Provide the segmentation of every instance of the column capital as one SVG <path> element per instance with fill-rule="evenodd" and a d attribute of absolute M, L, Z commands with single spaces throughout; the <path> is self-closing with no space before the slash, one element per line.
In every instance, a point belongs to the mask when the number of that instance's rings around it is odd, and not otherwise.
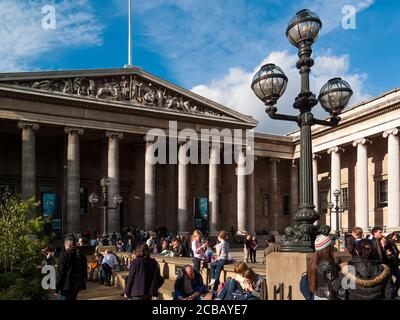
<path fill-rule="evenodd" d="M 280 163 L 280 159 L 276 158 L 269 158 L 269 162 L 274 163 L 272 162 Z"/>
<path fill-rule="evenodd" d="M 109 138 L 116 139 L 114 138 L 118 139 L 122 140 L 124 136 L 122 132 L 116 132 L 110 131 L 106 131 L 106 137 Z"/>
<path fill-rule="evenodd" d="M 329 148 L 327 151 L 328 154 L 331 154 L 333 152 L 337 153 L 340 152 L 344 152 L 345 150 L 345 149 L 339 146 L 334 146 L 336 147 Z"/>
<path fill-rule="evenodd" d="M 17 125 L 19 129 L 25 129 L 29 127 L 33 130 L 37 131 L 39 128 L 39 124 L 37 123 L 21 121 L 19 121 Z"/>
<path fill-rule="evenodd" d="M 398 128 L 394 128 L 389 130 L 384 131 L 383 136 L 385 138 L 386 138 L 390 135 L 394 135 L 394 136 L 399 134 L 399 130 Z"/>
<path fill-rule="evenodd" d="M 146 142 L 148 142 L 153 143 L 158 141 L 158 136 L 150 135 L 147 134 L 143 136 L 143 140 Z"/>
<path fill-rule="evenodd" d="M 314 153 L 313 154 L 313 159 L 321 159 L 322 158 L 321 155 Z"/>
<path fill-rule="evenodd" d="M 64 129 L 65 133 L 70 134 L 76 133 L 78 135 L 82 135 L 84 134 L 84 130 L 83 128 L 71 127 L 65 127 Z"/>
<path fill-rule="evenodd" d="M 354 147 L 355 147 L 360 144 L 363 145 L 368 144 L 366 143 L 372 144 L 372 141 L 366 138 L 363 138 L 356 140 L 352 143 Z"/>

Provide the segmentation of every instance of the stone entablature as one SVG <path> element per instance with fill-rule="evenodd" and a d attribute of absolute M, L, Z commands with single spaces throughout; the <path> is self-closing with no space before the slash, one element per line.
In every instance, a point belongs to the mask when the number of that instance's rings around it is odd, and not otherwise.
<path fill-rule="evenodd" d="M 257 121 L 239 113 L 151 75 L 137 68 L 119 69 L 72 71 L 0 74 L 0 93 L 3 97 L 25 100 L 30 100 L 61 105 L 71 105 L 85 107 L 89 107 L 93 104 L 102 105 L 106 111 L 121 112 L 133 111 L 135 109 L 145 111 L 151 111 L 155 117 L 165 117 L 169 115 L 175 115 L 180 117 L 205 118 L 210 122 L 215 121 L 240 124 L 251 129 L 257 125 Z M 123 106 L 126 110 L 113 108 L 117 106 Z M 25 96 L 30 94 L 29 98 Z"/>
<path fill-rule="evenodd" d="M 352 145 L 354 141 L 361 139 L 371 137 L 380 136 L 386 131 L 395 128 L 400 127 L 400 119 L 399 115 L 400 103 L 400 89 L 396 89 L 377 97 L 354 106 L 345 111 L 341 116 L 342 120 L 337 128 L 332 128 L 320 126 L 315 126 L 312 131 L 313 139 L 313 153 L 323 152 L 333 147 Z M 297 131 L 287 135 L 293 138 L 295 145 L 294 158 L 299 158 L 300 152 L 300 145 L 299 143 L 300 133 Z"/>

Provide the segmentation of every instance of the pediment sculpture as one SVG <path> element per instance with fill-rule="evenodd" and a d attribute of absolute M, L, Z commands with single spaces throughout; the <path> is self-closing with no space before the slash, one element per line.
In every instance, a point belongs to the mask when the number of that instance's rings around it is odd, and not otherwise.
<path fill-rule="evenodd" d="M 141 77 L 134 75 L 132 76 L 116 76 L 103 78 L 97 77 L 90 78 L 82 76 L 82 77 L 59 79 L 35 80 L 28 81 L 24 80 L 9 82 L 7 84 L 22 86 L 39 90 L 43 90 L 72 95 L 84 96 L 95 99 L 126 102 L 138 105 L 152 107 L 174 111 L 211 115 L 221 117 L 230 117 L 203 104 L 155 83 Z"/>

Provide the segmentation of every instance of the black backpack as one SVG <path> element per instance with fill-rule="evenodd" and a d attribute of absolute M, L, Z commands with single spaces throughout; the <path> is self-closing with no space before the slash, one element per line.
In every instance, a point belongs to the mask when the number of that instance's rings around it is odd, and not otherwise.
<path fill-rule="evenodd" d="M 306 300 L 314 300 L 314 294 L 310 291 L 309 287 L 308 276 L 307 272 L 304 272 L 301 277 L 300 282 L 300 290 Z"/>

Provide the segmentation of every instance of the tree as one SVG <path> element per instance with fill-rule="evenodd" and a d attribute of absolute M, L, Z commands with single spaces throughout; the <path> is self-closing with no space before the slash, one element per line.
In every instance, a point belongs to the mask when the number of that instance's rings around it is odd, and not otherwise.
<path fill-rule="evenodd" d="M 3 279 L 3 287 L 0 283 L 0 288 L 4 290 L 0 294 L 0 295 L 9 298 L 13 296 L 13 292 L 18 295 L 21 294 L 20 285 L 31 286 L 35 286 L 35 288 L 27 288 L 26 292 L 35 292 L 35 295 L 42 294 L 39 280 L 41 276 L 39 268 L 43 259 L 42 250 L 45 246 L 47 242 L 43 237 L 43 229 L 46 222 L 42 217 L 33 217 L 39 204 L 34 198 L 24 201 L 6 194 L 0 202 L 0 273 L 4 273 Z M 30 298 L 29 297 L 13 297 L 17 298 Z M 7 294 L 4 293 L 8 290 Z"/>

